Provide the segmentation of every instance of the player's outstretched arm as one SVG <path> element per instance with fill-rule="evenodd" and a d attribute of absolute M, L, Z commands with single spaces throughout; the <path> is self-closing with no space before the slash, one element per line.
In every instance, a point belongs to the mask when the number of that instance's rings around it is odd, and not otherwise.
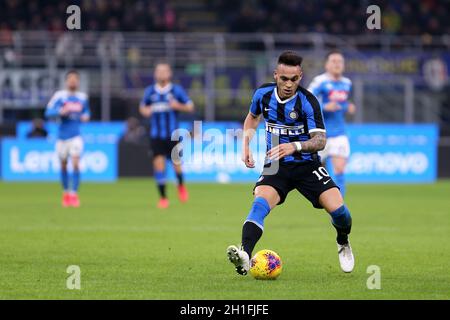
<path fill-rule="evenodd" d="M 249 112 L 244 122 L 243 135 L 243 141 L 242 160 L 248 168 L 254 168 L 255 166 L 254 160 L 250 148 L 250 143 L 255 133 L 257 128 L 260 121 L 261 115 L 255 115 Z"/>

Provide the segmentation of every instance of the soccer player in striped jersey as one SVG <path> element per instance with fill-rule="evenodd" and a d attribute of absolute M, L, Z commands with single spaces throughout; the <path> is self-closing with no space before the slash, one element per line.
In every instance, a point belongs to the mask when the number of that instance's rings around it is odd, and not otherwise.
<path fill-rule="evenodd" d="M 79 75 L 77 71 L 73 70 L 66 73 L 66 89 L 58 91 L 53 95 L 46 108 L 45 116 L 50 119 L 55 119 L 60 122 L 56 150 L 61 163 L 61 183 L 64 190 L 62 204 L 65 207 L 71 206 L 76 207 L 80 207 L 80 201 L 78 195 L 78 190 L 80 182 L 80 157 L 83 151 L 84 144 L 80 132 L 80 127 L 81 123 L 89 121 L 90 113 L 87 93 L 79 92 Z M 73 168 L 72 181 L 71 185 L 67 167 L 69 158 L 70 158 Z"/>
<path fill-rule="evenodd" d="M 173 148 L 179 148 L 179 141 L 171 141 L 171 134 L 178 128 L 178 112 L 193 112 L 194 104 L 180 85 L 172 83 L 172 71 L 170 65 L 165 62 L 156 63 L 154 74 L 155 84 L 148 86 L 145 90 L 139 109 L 142 116 L 150 119 L 150 125 L 151 147 L 153 151 L 153 159 L 154 175 L 157 185 L 160 198 L 157 205 L 160 209 L 168 208 L 169 202 L 166 193 L 166 159 L 171 158 L 172 151 L 173 149 L 175 154 L 180 154 Z M 185 202 L 188 200 L 188 192 L 184 184 L 181 164 L 173 159 L 171 159 L 173 164 L 177 179 L 178 185 L 178 194 L 180 201 Z"/>
<path fill-rule="evenodd" d="M 326 133 L 320 106 L 314 95 L 299 85 L 302 78 L 302 58 L 294 52 L 288 51 L 280 54 L 274 74 L 275 83 L 268 83 L 257 89 L 253 97 L 249 112 L 244 122 L 243 161 L 247 167 L 252 169 L 255 165 L 249 145 L 261 118 L 266 122 L 266 132 L 267 154 L 263 171 L 253 190 L 254 201 L 242 229 L 242 247 L 232 245 L 227 248 L 227 255 L 239 274 L 246 275 L 250 267 L 249 263 L 254 248 L 263 233 L 265 219 L 271 210 L 283 203 L 289 192 L 295 189 L 311 202 L 314 207 L 320 209 L 324 208 L 331 217 L 331 221 L 337 232 L 338 255 L 341 268 L 344 272 L 352 272 L 354 265 L 354 258 L 348 238 L 352 222 L 351 216 L 336 185 L 320 162 L 318 152 L 324 148 L 326 143 Z"/>
<path fill-rule="evenodd" d="M 346 134 L 345 121 L 346 114 L 354 114 L 355 110 L 355 105 L 349 101 L 352 89 L 352 84 L 351 80 L 343 76 L 344 68 L 344 56 L 338 51 L 330 51 L 326 57 L 325 68 L 326 72 L 315 77 L 308 88 L 318 99 L 322 107 L 328 137 L 325 149 L 320 152 L 321 159 L 324 161 L 329 157 L 330 158 L 335 180 L 343 196 L 345 196 L 345 169 L 347 161 L 350 155 L 350 147 L 349 140 Z"/>

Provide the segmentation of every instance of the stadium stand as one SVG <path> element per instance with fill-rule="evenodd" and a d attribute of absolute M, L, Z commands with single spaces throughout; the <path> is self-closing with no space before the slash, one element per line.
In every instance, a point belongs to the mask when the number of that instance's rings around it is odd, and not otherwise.
<path fill-rule="evenodd" d="M 430 36 L 450 33 L 450 25 L 446 15 L 450 10 L 450 2 L 433 0 L 391 1 L 384 0 L 372 1 L 348 0 L 343 4 L 340 0 L 322 1 L 256 0 L 249 1 L 229 0 L 193 0 L 188 2 L 181 0 L 155 0 L 123 1 L 119 0 L 45 1 L 6 0 L 0 4 L 0 41 L 7 41 L 9 30 L 36 30 L 45 29 L 53 31 L 64 31 L 63 21 L 54 17 L 64 14 L 68 5 L 77 4 L 83 8 L 83 23 L 88 30 L 109 31 L 203 31 L 252 32 L 320 32 L 336 34 L 356 34 L 376 32 L 364 28 L 367 5 L 379 5 L 383 13 L 382 18 L 384 32 L 401 35 Z"/>

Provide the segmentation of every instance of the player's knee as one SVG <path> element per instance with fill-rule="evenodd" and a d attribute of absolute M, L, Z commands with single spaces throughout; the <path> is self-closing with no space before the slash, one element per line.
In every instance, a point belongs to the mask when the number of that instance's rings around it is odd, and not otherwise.
<path fill-rule="evenodd" d="M 274 207 L 280 202 L 280 197 L 278 193 L 273 187 L 269 186 L 259 186 L 255 188 L 254 193 L 255 199 L 258 198 L 264 198 L 272 209 Z"/>
<path fill-rule="evenodd" d="M 338 188 L 331 188 L 322 193 L 319 198 L 319 202 L 322 207 L 330 214 L 345 204 L 342 196 Z"/>
<path fill-rule="evenodd" d="M 79 170 L 80 172 L 80 167 L 79 160 L 78 158 L 72 158 L 72 162 L 73 170 L 78 172 Z"/>
<path fill-rule="evenodd" d="M 165 161 L 164 157 L 160 156 L 156 156 L 153 162 L 153 163 L 155 171 L 164 171 L 165 169 Z"/>

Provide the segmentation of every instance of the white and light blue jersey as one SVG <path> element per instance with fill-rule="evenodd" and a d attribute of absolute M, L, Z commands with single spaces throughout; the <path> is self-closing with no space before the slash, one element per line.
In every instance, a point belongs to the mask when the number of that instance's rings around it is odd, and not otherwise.
<path fill-rule="evenodd" d="M 82 122 L 81 119 L 82 116 L 90 116 L 88 97 L 85 93 L 77 91 L 75 92 L 71 92 L 67 90 L 60 90 L 55 93 L 47 105 L 45 113 L 45 117 L 51 119 L 58 119 L 60 120 L 58 136 L 59 139 L 66 140 L 80 135 L 80 126 Z M 69 108 L 69 113 L 64 116 L 60 116 L 60 111 L 62 107 Z"/>
<path fill-rule="evenodd" d="M 349 99 L 352 89 L 352 84 L 351 80 L 345 77 L 342 77 L 338 80 L 334 80 L 326 73 L 324 73 L 315 77 L 307 89 L 316 96 L 321 106 L 323 113 L 326 129 L 327 127 L 327 137 L 333 137 L 347 134 L 346 133 L 345 116 L 349 106 Z M 324 106 L 330 102 L 336 102 L 342 109 L 332 112 L 324 111 Z"/>

